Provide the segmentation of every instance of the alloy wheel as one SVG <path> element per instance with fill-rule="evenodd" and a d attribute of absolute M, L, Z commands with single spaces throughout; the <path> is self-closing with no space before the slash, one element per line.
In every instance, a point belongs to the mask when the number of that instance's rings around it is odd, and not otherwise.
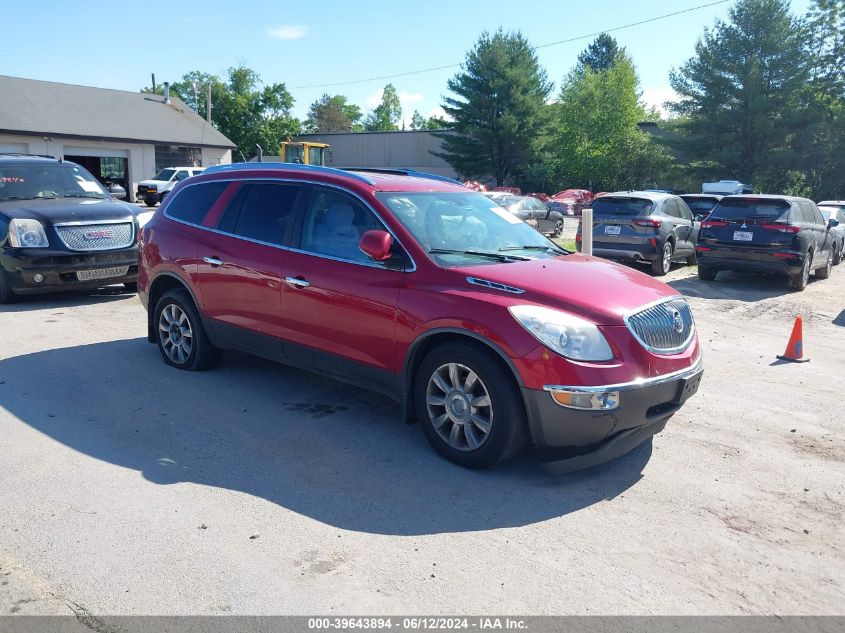
<path fill-rule="evenodd" d="M 159 320 L 159 337 L 163 350 L 174 363 L 181 364 L 186 362 L 193 348 L 193 330 L 189 319 L 184 311 L 174 303 L 169 303 L 162 309 Z"/>
<path fill-rule="evenodd" d="M 804 260 L 801 273 L 803 286 L 805 286 L 809 283 L 810 269 L 810 261 L 812 254 L 808 253 Z"/>
<path fill-rule="evenodd" d="M 477 374 L 467 366 L 457 363 L 447 363 L 437 368 L 430 377 L 426 391 L 426 405 L 431 424 L 441 438 L 452 448 L 463 451 L 472 451 L 477 449 L 488 439 L 492 429 L 493 413 L 491 398 L 485 386 Z"/>
<path fill-rule="evenodd" d="M 663 270 L 667 272 L 671 269 L 672 248 L 671 243 L 667 242 L 664 246 L 662 258 L 663 258 Z"/>

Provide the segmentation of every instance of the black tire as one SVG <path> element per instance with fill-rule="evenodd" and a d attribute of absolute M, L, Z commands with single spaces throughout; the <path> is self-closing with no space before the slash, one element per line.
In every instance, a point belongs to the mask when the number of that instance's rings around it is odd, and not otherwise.
<path fill-rule="evenodd" d="M 833 264 L 833 258 L 834 256 L 832 248 L 829 252 L 825 265 L 823 267 L 816 269 L 815 273 L 816 279 L 828 279 L 831 273 Z"/>
<path fill-rule="evenodd" d="M 698 268 L 698 275 L 701 280 L 706 281 L 711 281 L 715 280 L 718 271 L 714 269 L 705 266 L 699 265 Z"/>
<path fill-rule="evenodd" d="M 157 344 L 164 360 L 168 364 L 179 369 L 190 371 L 201 371 L 213 367 L 220 359 L 223 351 L 213 346 L 205 331 L 197 309 L 188 292 L 182 289 L 175 289 L 167 292 L 159 299 L 156 305 L 153 324 Z M 190 350 L 181 359 L 178 354 L 173 355 L 167 350 L 173 348 L 173 340 L 161 330 L 162 312 L 171 306 L 175 306 L 186 317 L 191 333 L 191 341 Z M 169 349 L 167 339 L 171 339 Z M 180 339 L 189 337 L 180 336 Z"/>
<path fill-rule="evenodd" d="M 153 199 L 149 199 L 145 198 L 144 202 L 148 207 L 152 207 L 156 205 L 157 204 L 157 200 Z"/>
<path fill-rule="evenodd" d="M 790 276 L 790 287 L 797 291 L 803 291 L 806 287 L 808 283 L 812 255 L 812 251 L 809 250 L 802 261 L 802 268 L 800 272 Z"/>
<path fill-rule="evenodd" d="M 686 258 L 686 264 L 689 265 L 696 265 L 697 263 L 697 255 L 695 251 L 693 251 L 693 253 Z"/>
<path fill-rule="evenodd" d="M 165 198 L 169 192 L 165 191 L 160 194 L 158 199 L 159 203 L 161 203 L 163 204 Z"/>
<path fill-rule="evenodd" d="M 842 260 L 842 256 L 843 248 L 845 248 L 845 244 L 842 244 L 835 249 L 833 260 L 833 265 L 839 265 Z"/>
<path fill-rule="evenodd" d="M 522 450 L 528 441 L 526 415 L 523 402 L 512 374 L 504 367 L 494 353 L 469 343 L 455 342 L 441 345 L 428 353 L 418 367 L 414 378 L 413 391 L 416 415 L 428 440 L 436 451 L 449 460 L 461 466 L 476 469 L 488 468 L 512 458 Z M 489 406 L 481 406 L 490 413 L 481 417 L 489 423 L 487 434 L 480 426 L 468 424 L 470 432 L 463 430 L 462 425 L 455 424 L 446 412 L 446 402 L 450 397 L 448 392 L 437 388 L 432 376 L 438 371 L 443 378 L 442 369 L 451 365 L 458 365 L 475 373 L 477 379 L 468 390 L 471 396 L 487 393 Z M 459 426 L 458 440 L 468 440 L 468 435 L 483 434 L 483 439 L 475 449 L 454 447 L 439 433 L 450 431 Z M 430 381 L 435 392 L 442 391 L 444 404 L 431 404 L 427 403 Z M 468 373 L 464 374 L 458 369 L 458 384 L 466 384 Z M 471 418 L 477 409 L 470 405 L 466 415 Z M 440 427 L 435 428 L 434 419 L 446 418 Z M 453 391 L 452 400 L 460 400 L 461 395 Z M 443 415 L 437 415 L 439 406 L 443 406 Z M 450 382 L 446 385 L 451 387 L 451 374 L 447 372 Z"/>
<path fill-rule="evenodd" d="M 552 238 L 559 238 L 562 236 L 564 228 L 564 222 L 562 218 L 556 221 L 554 229 L 552 233 Z"/>
<path fill-rule="evenodd" d="M 138 287 L 138 286 L 137 282 L 124 282 L 123 285 L 125 290 L 130 293 L 137 293 Z"/>
<path fill-rule="evenodd" d="M 0 305 L 4 304 L 8 304 L 16 302 L 18 298 L 10 288 L 6 279 L 5 272 L 0 267 Z"/>
<path fill-rule="evenodd" d="M 673 252 L 673 247 L 672 242 L 667 240 L 662 247 L 661 250 L 656 259 L 651 262 L 653 275 L 662 276 L 667 274 L 671 267 L 671 259 Z M 668 262 L 667 259 L 667 248 L 668 250 Z"/>

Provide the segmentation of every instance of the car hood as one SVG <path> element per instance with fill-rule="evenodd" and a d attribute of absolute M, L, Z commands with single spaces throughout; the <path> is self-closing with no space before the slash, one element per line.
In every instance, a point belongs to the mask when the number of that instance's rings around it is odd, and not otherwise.
<path fill-rule="evenodd" d="M 59 198 L 53 199 L 19 200 L 0 202 L 0 212 L 10 218 L 35 219 L 45 225 L 72 222 L 93 222 L 111 220 L 131 220 L 134 216 L 133 209 L 130 205 L 110 199 L 92 199 Z"/>
<path fill-rule="evenodd" d="M 624 316 L 649 303 L 680 294 L 674 288 L 632 268 L 603 259 L 578 253 L 573 253 L 562 257 L 486 265 L 461 267 L 453 270 L 464 276 L 494 282 L 523 290 L 523 294 L 511 294 L 516 302 L 535 303 L 563 310 L 601 325 L 624 325 Z M 496 293 L 509 294 L 505 291 L 489 290 Z M 479 288 L 473 283 L 470 288 Z"/>

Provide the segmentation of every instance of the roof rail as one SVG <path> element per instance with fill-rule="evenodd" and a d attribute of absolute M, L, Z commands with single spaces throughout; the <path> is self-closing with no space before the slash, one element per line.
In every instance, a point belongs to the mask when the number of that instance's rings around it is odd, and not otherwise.
<path fill-rule="evenodd" d="M 463 185 L 463 183 L 448 177 L 426 172 L 423 172 L 408 168 L 392 168 L 370 167 L 346 167 L 341 169 L 352 172 L 368 172 L 385 174 L 402 175 L 435 180 L 456 184 Z"/>
<path fill-rule="evenodd" d="M 299 171 L 305 173 L 315 173 L 338 176 L 342 176 L 354 179 L 372 185 L 376 184 L 373 180 L 363 175 L 335 168 L 294 163 L 274 162 L 255 162 L 251 163 L 238 163 L 215 165 L 204 169 L 203 175 L 211 173 L 264 170 L 283 169 L 291 171 Z"/>
<path fill-rule="evenodd" d="M 49 158 L 49 159 L 58 160 L 55 156 L 42 154 L 23 153 L 15 152 L 0 152 L 0 156 L 30 157 Z"/>

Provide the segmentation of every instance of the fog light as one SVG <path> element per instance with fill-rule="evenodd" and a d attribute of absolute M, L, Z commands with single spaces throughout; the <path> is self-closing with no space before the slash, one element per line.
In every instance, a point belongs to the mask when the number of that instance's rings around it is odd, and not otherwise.
<path fill-rule="evenodd" d="M 44 281 L 44 276 L 39 273 L 34 275 L 33 280 L 34 278 L 35 283 L 40 283 Z"/>
<path fill-rule="evenodd" d="M 617 408 L 619 403 L 619 391 L 606 391 L 588 392 L 572 391 L 561 389 L 549 389 L 552 399 L 559 405 L 569 408 L 584 410 L 609 410 Z"/>

